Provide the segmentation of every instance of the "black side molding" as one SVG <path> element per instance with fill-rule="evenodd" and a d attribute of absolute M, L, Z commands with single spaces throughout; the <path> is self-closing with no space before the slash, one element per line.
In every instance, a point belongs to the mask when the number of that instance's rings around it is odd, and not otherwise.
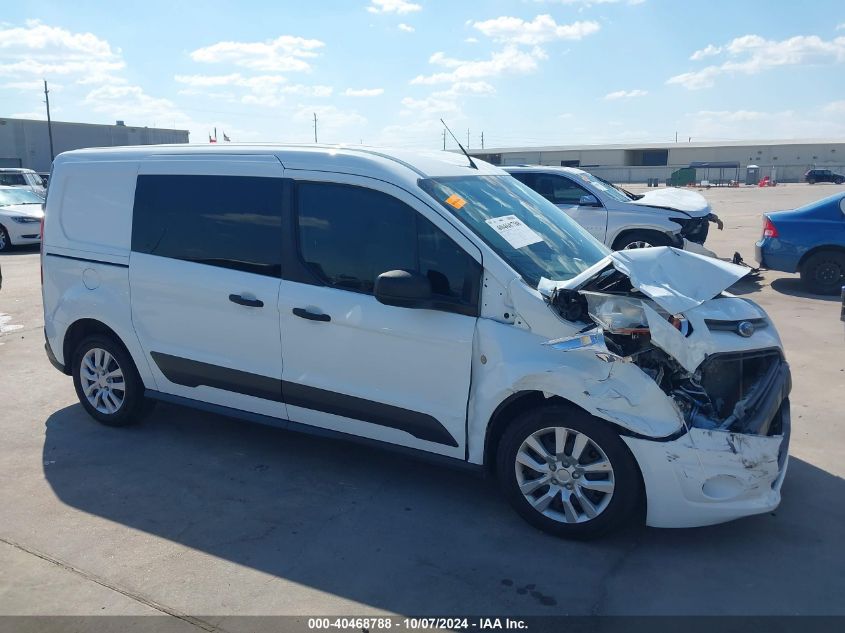
<path fill-rule="evenodd" d="M 438 420 L 427 414 L 369 400 L 290 382 L 285 381 L 282 386 L 285 402 L 290 405 L 306 408 L 375 424 L 404 431 L 420 439 L 454 447 L 458 446 L 457 441 Z"/>
<path fill-rule="evenodd" d="M 128 264 L 119 263 L 87 258 L 63 255 L 54 253 L 45 253 L 46 256 L 71 260 L 76 261 L 99 264 L 123 268 L 129 268 Z"/>
<path fill-rule="evenodd" d="M 406 432 L 420 439 L 457 448 L 458 442 L 438 420 L 427 414 L 357 397 L 224 367 L 156 352 L 150 352 L 153 360 L 167 379 L 176 384 L 194 388 L 202 385 L 331 414 L 350 418 Z"/>
<path fill-rule="evenodd" d="M 260 375 L 152 351 L 151 356 L 161 371 L 169 381 L 180 385 L 194 388 L 202 385 L 283 403 L 282 395 L 281 380 Z"/>

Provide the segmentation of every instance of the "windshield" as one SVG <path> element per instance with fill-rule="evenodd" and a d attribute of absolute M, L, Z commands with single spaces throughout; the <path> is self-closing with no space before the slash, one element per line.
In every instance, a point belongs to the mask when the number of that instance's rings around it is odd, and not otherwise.
<path fill-rule="evenodd" d="M 28 189 L 11 188 L 9 189 L 0 189 L 0 206 L 16 205 L 21 204 L 41 204 L 45 201 L 39 196 Z"/>
<path fill-rule="evenodd" d="M 601 178 L 587 172 L 582 172 L 578 177 L 603 192 L 603 194 L 617 201 L 624 202 L 629 202 L 637 197 L 624 190 Z"/>
<path fill-rule="evenodd" d="M 609 251 L 564 212 L 511 176 L 463 176 L 421 180 L 419 185 L 448 211 L 466 225 L 517 271 L 530 284 L 536 288 L 542 277 L 558 282 L 572 278 L 607 255 Z"/>

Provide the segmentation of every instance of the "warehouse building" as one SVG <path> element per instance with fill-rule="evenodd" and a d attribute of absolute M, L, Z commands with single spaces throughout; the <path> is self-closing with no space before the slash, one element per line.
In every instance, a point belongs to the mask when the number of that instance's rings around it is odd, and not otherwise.
<path fill-rule="evenodd" d="M 682 168 L 695 167 L 697 181 L 707 180 L 716 185 L 731 180 L 746 182 L 746 176 L 769 176 L 780 182 L 800 182 L 805 172 L 811 168 L 828 169 L 842 173 L 845 166 L 845 141 L 806 140 L 791 140 L 667 143 L 531 147 L 472 150 L 469 154 L 501 166 L 526 164 L 580 167 L 612 182 L 625 183 L 645 183 L 656 177 L 662 185 L 669 180 L 673 172 Z"/>
<path fill-rule="evenodd" d="M 113 125 L 107 125 L 52 121 L 53 155 L 74 149 L 98 147 L 161 144 L 188 143 L 190 132 L 183 130 L 126 126 L 122 120 Z M 0 167 L 20 167 L 32 169 L 38 172 L 50 172 L 52 160 L 47 121 L 9 118 L 0 118 Z"/>

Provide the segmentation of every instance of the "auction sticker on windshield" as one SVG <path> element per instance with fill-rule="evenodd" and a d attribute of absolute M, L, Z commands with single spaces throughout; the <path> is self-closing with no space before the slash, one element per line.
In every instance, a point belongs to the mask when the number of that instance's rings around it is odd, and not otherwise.
<path fill-rule="evenodd" d="M 490 226 L 515 249 L 522 248 L 543 241 L 542 237 L 525 224 L 516 215 L 508 215 L 486 220 L 486 223 Z"/>

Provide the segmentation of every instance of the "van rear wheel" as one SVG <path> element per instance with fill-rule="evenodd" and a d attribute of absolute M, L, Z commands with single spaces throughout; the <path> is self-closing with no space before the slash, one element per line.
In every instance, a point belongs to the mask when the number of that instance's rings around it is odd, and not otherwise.
<path fill-rule="evenodd" d="M 642 483 L 636 463 L 628 448 L 609 425 L 579 409 L 565 405 L 551 405 L 530 411 L 517 418 L 506 430 L 500 441 L 497 457 L 497 475 L 504 494 L 513 507 L 527 522 L 548 533 L 565 538 L 585 539 L 597 537 L 631 522 L 640 506 Z"/>
<path fill-rule="evenodd" d="M 143 395 L 144 387 L 133 361 L 122 345 L 109 336 L 97 334 L 87 337 L 80 342 L 73 355 L 72 376 L 77 395 L 82 405 L 93 418 L 104 424 L 112 426 L 126 426 L 139 420 L 150 408 Z"/>

